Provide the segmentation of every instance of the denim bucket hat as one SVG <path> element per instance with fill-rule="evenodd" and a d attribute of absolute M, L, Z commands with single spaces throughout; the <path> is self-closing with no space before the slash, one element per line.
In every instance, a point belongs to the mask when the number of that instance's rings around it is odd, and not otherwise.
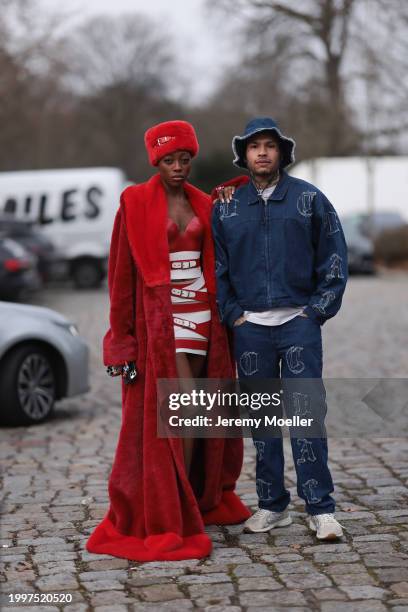
<path fill-rule="evenodd" d="M 282 157 L 280 167 L 284 169 L 295 162 L 294 152 L 296 144 L 294 140 L 282 134 L 276 122 L 272 118 L 265 117 L 263 118 L 257 118 L 253 119 L 246 125 L 244 135 L 240 136 L 234 136 L 232 142 L 232 149 L 235 156 L 233 163 L 236 167 L 247 168 L 245 157 L 247 140 L 256 133 L 267 131 L 274 131 L 279 140 L 281 153 Z"/>

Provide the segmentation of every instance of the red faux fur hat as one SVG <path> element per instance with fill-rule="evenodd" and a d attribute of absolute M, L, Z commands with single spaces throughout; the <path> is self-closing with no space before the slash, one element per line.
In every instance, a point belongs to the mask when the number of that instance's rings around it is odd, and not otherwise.
<path fill-rule="evenodd" d="M 195 131 L 192 125 L 185 121 L 168 121 L 156 125 L 148 129 L 145 133 L 144 139 L 149 158 L 150 164 L 156 167 L 161 158 L 177 150 L 182 150 L 189 151 L 193 157 L 197 155 L 199 147 Z"/>

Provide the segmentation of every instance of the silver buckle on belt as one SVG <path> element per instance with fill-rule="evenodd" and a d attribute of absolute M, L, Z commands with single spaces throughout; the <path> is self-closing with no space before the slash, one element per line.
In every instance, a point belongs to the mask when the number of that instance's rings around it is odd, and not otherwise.
<path fill-rule="evenodd" d="M 195 330 L 197 327 L 196 323 L 186 320 L 175 317 L 173 318 L 174 324 L 184 327 L 189 328 L 193 330 Z"/>
<path fill-rule="evenodd" d="M 171 291 L 172 295 L 173 295 L 184 298 L 192 298 L 196 297 L 196 292 L 194 291 L 182 289 L 172 288 Z"/>
<path fill-rule="evenodd" d="M 182 261 L 175 261 L 171 262 L 171 268 L 174 269 L 187 269 L 197 267 L 197 260 L 186 260 Z"/>

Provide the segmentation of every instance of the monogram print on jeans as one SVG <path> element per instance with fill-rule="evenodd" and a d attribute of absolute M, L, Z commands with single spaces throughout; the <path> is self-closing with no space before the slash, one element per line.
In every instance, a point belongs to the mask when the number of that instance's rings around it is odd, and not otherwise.
<path fill-rule="evenodd" d="M 326 280 L 330 280 L 336 278 L 344 278 L 342 267 L 342 259 L 340 255 L 335 253 L 330 256 L 330 271 L 326 276 Z"/>
<path fill-rule="evenodd" d="M 262 461 L 263 459 L 265 447 L 265 442 L 263 441 L 255 441 L 254 439 L 254 445 L 256 449 L 258 461 Z"/>
<path fill-rule="evenodd" d="M 312 307 L 317 310 L 322 314 L 326 314 L 326 309 L 329 305 L 335 298 L 335 294 L 334 292 L 329 290 L 324 292 L 323 293 L 318 303 L 313 304 Z"/>
<path fill-rule="evenodd" d="M 301 418 L 306 417 L 306 415 L 311 414 L 310 406 L 311 402 L 311 397 L 307 394 L 297 392 L 293 392 L 292 396 L 293 398 L 294 412 L 294 416 L 298 416 Z"/>
<path fill-rule="evenodd" d="M 329 236 L 334 234 L 340 231 L 339 222 L 336 212 L 332 211 L 331 211 L 324 213 L 324 219 L 323 223 L 326 230 L 326 235 Z"/>
<path fill-rule="evenodd" d="M 322 499 L 316 496 L 315 489 L 316 489 L 318 485 L 318 481 L 314 479 L 309 479 L 302 485 L 302 489 L 305 496 L 309 504 L 315 503 L 319 503 Z"/>
<path fill-rule="evenodd" d="M 245 351 L 241 356 L 239 360 L 240 367 L 245 375 L 248 376 L 255 374 L 259 369 L 258 364 L 259 354 L 255 352 Z"/>
<path fill-rule="evenodd" d="M 316 462 L 316 457 L 313 451 L 312 442 L 306 439 L 297 439 L 297 446 L 300 446 L 300 450 L 301 456 L 297 460 L 297 465 L 299 465 L 308 462 Z"/>
<path fill-rule="evenodd" d="M 261 479 L 256 479 L 256 489 L 259 500 L 264 501 L 271 501 L 273 500 L 272 489 L 272 483 L 269 483 Z"/>
<path fill-rule="evenodd" d="M 303 347 L 299 346 L 291 346 L 286 352 L 286 361 L 289 369 L 292 373 L 299 374 L 305 369 L 305 364 L 300 358 L 300 354 L 303 350 Z"/>
<path fill-rule="evenodd" d="M 300 194 L 297 201 L 297 208 L 300 214 L 305 217 L 309 217 L 313 215 L 312 204 L 314 199 L 316 195 L 316 192 L 307 191 Z"/>
<path fill-rule="evenodd" d="M 238 209 L 238 205 L 239 201 L 237 199 L 233 199 L 229 202 L 220 202 L 219 209 L 220 212 L 219 217 L 221 221 L 226 218 L 230 218 L 239 215 Z"/>

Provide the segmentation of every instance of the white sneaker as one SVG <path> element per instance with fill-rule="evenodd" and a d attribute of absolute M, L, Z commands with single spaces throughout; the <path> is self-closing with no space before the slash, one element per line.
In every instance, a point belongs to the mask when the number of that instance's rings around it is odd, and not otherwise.
<path fill-rule="evenodd" d="M 343 529 L 339 522 L 337 521 L 332 513 L 326 513 L 328 514 L 310 515 L 308 517 L 308 525 L 311 530 L 315 532 L 318 540 L 333 540 L 343 536 Z"/>
<path fill-rule="evenodd" d="M 289 526 L 293 522 L 290 515 L 287 511 L 280 512 L 276 512 L 265 509 L 260 509 L 244 523 L 244 532 L 249 533 L 256 533 L 265 532 L 277 527 Z"/>

